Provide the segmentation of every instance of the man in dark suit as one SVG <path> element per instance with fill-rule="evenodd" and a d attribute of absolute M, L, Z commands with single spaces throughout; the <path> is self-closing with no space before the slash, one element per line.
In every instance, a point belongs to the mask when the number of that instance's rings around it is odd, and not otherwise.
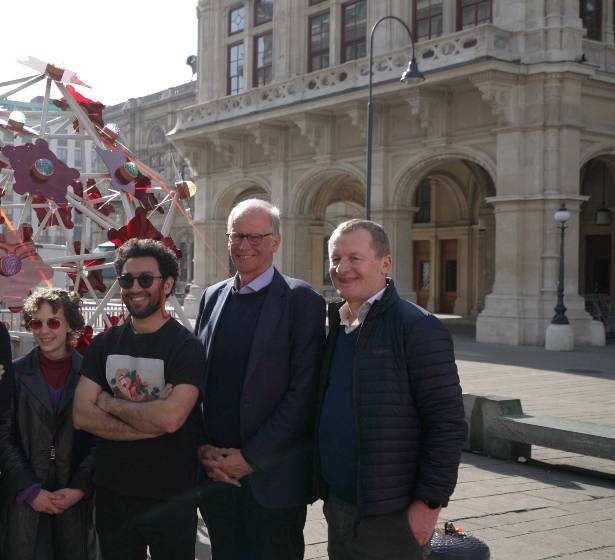
<path fill-rule="evenodd" d="M 234 277 L 207 288 L 201 301 L 195 332 L 207 350 L 203 393 L 205 442 L 198 451 L 207 476 L 201 492 L 201 509 L 208 527 L 214 560 L 243 560 L 247 558 L 273 560 L 292 560 L 304 558 L 303 532 L 306 516 L 306 504 L 314 499 L 311 482 L 312 438 L 318 377 L 325 336 L 325 302 L 306 282 L 281 275 L 273 266 L 273 257 L 280 244 L 279 211 L 267 202 L 251 199 L 234 207 L 228 218 L 229 253 L 238 273 Z"/>

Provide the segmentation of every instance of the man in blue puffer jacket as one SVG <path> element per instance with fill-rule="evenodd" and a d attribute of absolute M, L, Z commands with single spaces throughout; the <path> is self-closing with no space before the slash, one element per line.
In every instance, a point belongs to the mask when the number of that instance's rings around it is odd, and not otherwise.
<path fill-rule="evenodd" d="M 437 318 L 421 308 L 400 298 L 389 276 L 392 260 L 388 236 L 381 226 L 371 221 L 351 220 L 338 226 L 329 240 L 330 272 L 334 286 L 345 302 L 330 305 L 328 337 L 320 391 L 317 435 L 320 494 L 324 498 L 329 540 L 328 551 L 331 560 L 361 560 L 366 559 L 407 560 L 423 558 L 441 508 L 446 506 L 456 484 L 462 444 L 466 435 L 462 397 L 450 334 Z"/>

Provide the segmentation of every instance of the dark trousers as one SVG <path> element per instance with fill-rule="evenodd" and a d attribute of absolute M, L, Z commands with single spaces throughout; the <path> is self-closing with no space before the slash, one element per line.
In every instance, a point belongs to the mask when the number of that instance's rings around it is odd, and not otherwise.
<path fill-rule="evenodd" d="M 259 504 L 254 497 L 249 482 L 249 477 L 244 477 L 241 489 L 225 483 L 206 480 L 202 487 L 200 505 L 201 514 L 207 526 L 212 548 L 212 560 L 302 560 L 304 555 L 304 546 L 303 529 L 305 524 L 307 510 L 306 506 L 287 508 L 266 508 Z"/>
<path fill-rule="evenodd" d="M 377 516 L 359 518 L 357 507 L 333 496 L 325 504 L 324 511 L 328 526 L 328 554 L 330 560 L 421 560 L 427 557 L 428 552 L 427 547 L 420 547 L 411 532 L 408 522 L 406 511 Z"/>
<path fill-rule="evenodd" d="M 195 500 L 193 496 L 185 499 L 169 500 L 160 500 L 120 495 L 113 491 L 98 487 L 96 493 L 96 523 L 103 560 L 145 560 L 147 546 L 152 560 L 194 560 L 195 554 L 196 528 L 197 521 Z"/>

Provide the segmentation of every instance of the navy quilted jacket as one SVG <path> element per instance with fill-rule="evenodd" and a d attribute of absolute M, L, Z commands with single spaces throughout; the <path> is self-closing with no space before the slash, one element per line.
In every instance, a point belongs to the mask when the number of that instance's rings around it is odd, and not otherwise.
<path fill-rule="evenodd" d="M 374 303 L 360 329 L 355 355 L 353 377 L 353 400 L 359 456 L 357 488 L 360 516 L 380 515 L 403 510 L 415 499 L 433 500 L 446 505 L 455 487 L 462 446 L 466 433 L 461 389 L 455 363 L 453 345 L 449 332 L 437 318 L 423 309 L 400 298 L 391 279 L 382 299 Z M 337 332 L 340 327 L 339 312 L 340 303 L 329 305 L 329 333 L 318 402 L 321 407 L 329 376 L 329 366 L 333 353 Z M 326 484 L 320 479 L 320 496 L 326 496 Z"/>

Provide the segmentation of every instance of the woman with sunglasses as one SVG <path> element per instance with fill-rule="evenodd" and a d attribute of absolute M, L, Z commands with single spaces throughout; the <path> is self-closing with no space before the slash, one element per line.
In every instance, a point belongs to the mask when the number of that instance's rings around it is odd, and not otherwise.
<path fill-rule="evenodd" d="M 14 385 L 10 414 L 3 414 L 0 429 L 0 491 L 3 497 L 0 514 L 3 520 L 0 556 L 3 560 L 89 560 L 96 557 L 95 535 L 92 516 L 91 457 L 90 435 L 73 429 L 72 406 L 74 390 L 78 380 L 82 358 L 74 349 L 76 338 L 84 325 L 78 296 L 57 288 L 38 290 L 26 299 L 23 306 L 24 321 L 36 344 L 32 351 L 13 363 Z"/>

